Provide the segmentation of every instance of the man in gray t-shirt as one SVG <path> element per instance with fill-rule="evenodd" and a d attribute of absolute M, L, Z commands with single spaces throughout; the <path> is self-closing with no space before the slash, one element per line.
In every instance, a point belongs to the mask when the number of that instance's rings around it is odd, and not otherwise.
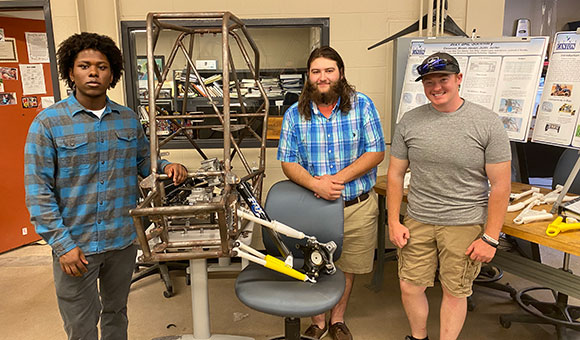
<path fill-rule="evenodd" d="M 391 240 L 399 249 L 399 277 L 403 303 L 411 328 L 411 335 L 405 338 L 411 340 L 428 339 L 426 326 L 429 306 L 425 295 L 426 287 L 432 286 L 437 268 L 442 289 L 440 340 L 457 339 L 464 323 L 467 309 L 466 297 L 470 295 L 473 281 L 478 274 L 482 262 L 488 262 L 494 257 L 508 204 L 510 189 L 510 165 L 511 155 L 508 137 L 497 115 L 484 107 L 466 101 L 458 95 L 462 78 L 456 58 L 446 53 L 437 53 L 428 57 L 417 68 L 427 97 L 431 103 L 407 112 L 397 125 L 393 139 L 388 174 L 387 195 L 389 234 Z M 403 194 L 403 178 L 408 167 L 412 171 L 408 198 L 407 215 L 403 224 L 398 221 Z"/>

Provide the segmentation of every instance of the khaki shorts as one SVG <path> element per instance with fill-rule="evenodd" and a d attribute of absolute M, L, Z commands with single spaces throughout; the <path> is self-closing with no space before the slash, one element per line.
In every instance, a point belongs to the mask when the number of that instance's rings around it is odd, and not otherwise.
<path fill-rule="evenodd" d="M 403 224 L 410 230 L 410 237 L 406 246 L 398 250 L 398 274 L 400 279 L 422 287 L 433 287 L 436 270 L 439 269 L 439 279 L 442 285 L 455 297 L 466 297 L 472 295 L 472 283 L 479 273 L 481 266 L 481 262 L 471 260 L 465 253 L 470 244 L 483 234 L 483 225 L 440 226 L 425 224 L 406 217 Z"/>
<path fill-rule="evenodd" d="M 364 201 L 344 208 L 344 235 L 342 251 L 340 259 L 335 264 L 344 272 L 356 274 L 364 274 L 369 273 L 373 270 L 374 252 L 377 240 L 378 201 L 376 192 L 371 190 L 368 198 Z"/>

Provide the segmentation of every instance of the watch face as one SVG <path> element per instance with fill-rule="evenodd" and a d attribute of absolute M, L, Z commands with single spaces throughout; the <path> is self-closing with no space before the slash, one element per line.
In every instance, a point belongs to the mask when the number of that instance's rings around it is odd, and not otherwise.
<path fill-rule="evenodd" d="M 310 258 L 313 264 L 317 266 L 321 265 L 323 261 L 322 255 L 318 251 L 314 251 L 316 252 L 311 253 Z"/>

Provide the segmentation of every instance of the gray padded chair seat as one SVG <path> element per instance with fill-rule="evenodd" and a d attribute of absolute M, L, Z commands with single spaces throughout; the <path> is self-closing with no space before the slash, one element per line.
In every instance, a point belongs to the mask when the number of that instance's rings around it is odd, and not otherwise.
<path fill-rule="evenodd" d="M 344 291 L 345 285 L 345 280 L 343 272 L 339 270 L 332 276 L 322 274 L 316 284 L 301 282 L 287 276 L 255 264 L 250 264 L 237 279 L 235 287 L 237 296 L 244 304 L 253 309 L 269 314 L 284 317 L 308 317 L 328 311 L 338 302 Z M 296 259 L 294 268 L 300 268 L 303 263 L 302 259 Z"/>
<path fill-rule="evenodd" d="M 239 275 L 236 281 L 235 288 L 237 296 L 243 303 L 257 311 L 289 318 L 307 317 L 317 315 L 329 310 L 339 301 L 344 291 L 345 285 L 344 273 L 338 269 L 336 273 L 332 275 L 321 274 L 317 283 L 313 284 L 299 281 L 251 262 Z M 332 240 L 337 243 L 338 248 L 334 256 L 334 261 L 338 259 L 342 247 L 343 229 L 343 201 L 340 199 L 332 201 L 316 198 L 312 192 L 290 181 L 282 181 L 273 185 L 268 194 L 265 205 L 265 210 L 271 219 L 279 221 L 303 232 L 307 235 L 316 236 L 319 241 L 324 242 Z M 295 249 L 295 244 L 305 242 L 282 236 L 284 242 L 295 255 L 294 264 L 295 269 L 301 268 L 304 261 L 296 257 L 302 254 Z M 269 240 L 269 236 L 263 231 L 263 240 L 268 254 L 275 256 L 279 255 L 273 243 Z"/>

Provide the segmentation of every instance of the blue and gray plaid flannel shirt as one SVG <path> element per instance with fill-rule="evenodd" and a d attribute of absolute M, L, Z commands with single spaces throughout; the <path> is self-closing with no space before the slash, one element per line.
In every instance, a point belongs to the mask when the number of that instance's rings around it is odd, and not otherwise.
<path fill-rule="evenodd" d="M 136 236 L 133 222 L 128 210 L 136 207 L 139 195 L 138 186 L 138 174 L 145 177 L 150 174 L 149 142 L 135 112 L 108 99 L 101 119 L 88 111 L 72 95 L 42 111 L 34 120 L 30 126 L 25 147 L 25 177 L 26 203 L 37 233 L 51 245 L 56 256 L 61 256 L 77 246 L 87 255 L 125 248 L 132 243 Z M 169 162 L 161 160 L 157 168 L 162 169 Z"/>

